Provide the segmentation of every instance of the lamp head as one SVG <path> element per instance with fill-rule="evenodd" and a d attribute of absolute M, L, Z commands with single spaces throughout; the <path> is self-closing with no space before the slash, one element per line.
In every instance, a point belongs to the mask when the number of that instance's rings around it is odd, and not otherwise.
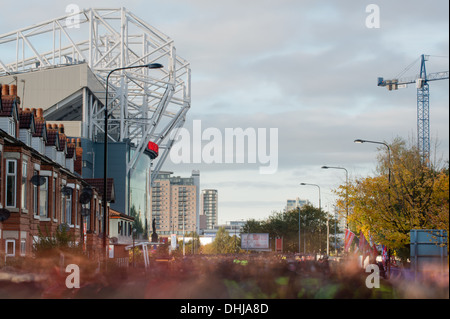
<path fill-rule="evenodd" d="M 354 143 L 358 143 L 361 144 L 365 142 L 365 141 L 361 139 L 358 139 L 354 140 Z"/>
<path fill-rule="evenodd" d="M 150 69 L 154 69 L 163 68 L 163 65 L 159 63 L 149 63 L 151 64 L 147 64 L 146 67 Z"/>
<path fill-rule="evenodd" d="M 320 168 L 324 169 L 328 169 L 330 167 L 326 166 L 323 166 Z"/>

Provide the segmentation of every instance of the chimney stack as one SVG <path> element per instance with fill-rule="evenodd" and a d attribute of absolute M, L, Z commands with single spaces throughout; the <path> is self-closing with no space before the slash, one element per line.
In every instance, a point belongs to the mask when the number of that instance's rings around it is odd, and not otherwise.
<path fill-rule="evenodd" d="M 2 96 L 6 96 L 9 95 L 9 85 L 4 84 L 2 87 Z"/>
<path fill-rule="evenodd" d="M 15 96 L 17 96 L 17 86 L 15 85 L 11 85 L 10 88 L 10 95 Z"/>
<path fill-rule="evenodd" d="M 39 119 L 43 119 L 43 110 L 42 108 L 38 108 L 36 112 L 37 116 Z"/>
<path fill-rule="evenodd" d="M 79 174 L 81 177 L 82 173 L 82 158 L 83 150 L 81 146 L 81 140 L 82 139 L 78 138 L 76 140 L 76 148 L 75 150 L 76 154 L 76 158 L 74 164 L 74 168 L 75 172 Z M 72 142 L 75 142 L 75 139 L 72 139 Z"/>

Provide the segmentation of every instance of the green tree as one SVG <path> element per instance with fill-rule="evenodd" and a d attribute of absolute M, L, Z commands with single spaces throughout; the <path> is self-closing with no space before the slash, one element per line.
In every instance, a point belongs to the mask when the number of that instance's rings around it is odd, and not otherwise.
<path fill-rule="evenodd" d="M 136 235 L 140 235 L 143 236 L 147 235 L 144 231 L 144 227 L 142 222 L 140 214 L 137 211 L 135 206 L 133 204 L 130 209 L 130 216 L 134 218 L 133 224 L 132 225 L 133 229 L 136 229 Z"/>
<path fill-rule="evenodd" d="M 214 253 L 221 254 L 232 253 L 236 252 L 237 246 L 241 244 L 237 242 L 237 238 L 234 236 L 230 236 L 229 232 L 223 227 L 220 227 L 217 232 L 214 240 L 212 244 L 212 250 Z"/>
<path fill-rule="evenodd" d="M 192 240 L 186 242 L 185 245 L 185 253 L 188 254 L 194 254 L 198 252 L 199 251 L 200 243 L 200 239 L 199 235 L 195 232 L 189 232 L 191 233 L 187 233 L 185 237 L 192 238 Z M 178 249 L 182 249 L 183 242 L 181 241 Z"/>
<path fill-rule="evenodd" d="M 309 253 L 320 252 L 326 252 L 327 238 L 327 213 L 321 209 L 316 208 L 310 205 L 306 205 L 301 208 L 285 212 L 273 212 L 266 220 L 258 221 L 251 219 L 244 225 L 242 233 L 269 233 L 269 236 L 272 240 L 272 247 L 274 247 L 274 241 L 276 237 L 283 237 L 284 251 L 298 252 L 299 248 L 298 244 L 299 240 L 299 215 L 300 217 L 300 251 Z M 334 233 L 335 217 L 328 216 L 330 251 L 334 251 Z M 342 231 L 337 226 L 337 235 Z"/>
<path fill-rule="evenodd" d="M 370 233 L 375 241 L 397 251 L 398 255 L 404 258 L 409 257 L 409 235 L 411 229 L 444 229 L 448 231 L 449 193 L 449 184 L 448 169 L 441 168 L 435 163 L 424 163 L 417 146 L 408 144 L 402 139 L 396 138 L 390 146 L 390 157 L 387 148 L 382 150 L 378 157 L 378 164 L 375 176 L 359 178 L 339 187 L 336 191 L 340 198 L 337 203 L 343 212 L 346 202 L 346 193 L 348 192 L 348 202 L 350 207 L 349 224 L 354 232 Z M 389 180 L 389 171 L 391 172 Z"/>

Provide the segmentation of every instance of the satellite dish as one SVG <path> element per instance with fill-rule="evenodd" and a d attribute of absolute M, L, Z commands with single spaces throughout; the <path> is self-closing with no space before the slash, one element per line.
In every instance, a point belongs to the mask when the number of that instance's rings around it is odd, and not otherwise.
<path fill-rule="evenodd" d="M 90 215 L 90 209 L 86 208 L 83 208 L 81 211 L 81 215 L 84 217 L 86 217 Z"/>
<path fill-rule="evenodd" d="M 0 222 L 2 222 L 6 220 L 10 217 L 10 213 L 7 209 L 1 208 L 0 211 Z"/>
<path fill-rule="evenodd" d="M 33 175 L 30 181 L 35 186 L 41 186 L 46 183 L 46 178 L 43 176 L 41 176 L 37 174 L 35 175 Z"/>
<path fill-rule="evenodd" d="M 71 187 L 65 186 L 61 189 L 62 194 L 66 196 L 71 196 L 73 192 L 73 189 Z"/>
<path fill-rule="evenodd" d="M 85 187 L 80 195 L 80 196 L 79 200 L 81 204 L 87 204 L 91 201 L 93 194 L 93 190 L 91 188 L 87 187 L 86 188 Z"/>

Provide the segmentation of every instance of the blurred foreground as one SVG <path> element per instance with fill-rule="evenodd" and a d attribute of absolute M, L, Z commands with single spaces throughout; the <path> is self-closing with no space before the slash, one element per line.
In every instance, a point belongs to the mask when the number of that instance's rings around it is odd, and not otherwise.
<path fill-rule="evenodd" d="M 188 257 L 152 259 L 147 269 L 137 262 L 135 268 L 132 263 L 127 267 L 118 267 L 115 263 L 102 264 L 93 262 L 79 256 L 64 256 L 64 261 L 58 256 L 22 261 L 20 265 L 0 267 L 0 299 L 84 298 L 95 299 L 111 298 L 130 299 L 247 299 L 251 298 L 264 299 L 420 299 L 449 299 L 449 283 L 448 270 L 443 273 L 431 267 L 425 270 L 416 278 L 406 270 L 392 269 L 390 280 L 386 280 L 381 273 L 379 288 L 368 288 L 367 281 L 371 274 L 360 268 L 355 261 L 317 260 L 292 256 L 268 254 L 260 255 L 237 254 L 239 255 L 197 255 Z M 70 274 L 65 272 L 66 264 L 77 264 L 80 270 L 80 288 L 67 288 L 66 280 Z"/>

